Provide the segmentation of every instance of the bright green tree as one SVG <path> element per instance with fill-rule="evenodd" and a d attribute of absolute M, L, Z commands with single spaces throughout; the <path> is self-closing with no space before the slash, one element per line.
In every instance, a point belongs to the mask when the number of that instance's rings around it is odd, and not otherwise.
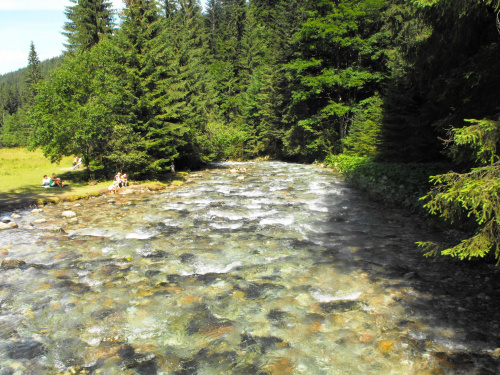
<path fill-rule="evenodd" d="M 42 82 L 38 87 L 38 93 L 30 116 L 33 129 L 31 137 L 31 148 L 41 147 L 45 156 L 55 162 L 60 160 L 62 156 L 81 155 L 85 165 L 106 163 L 106 158 L 115 151 L 109 147 L 115 135 L 115 127 L 121 123 L 125 96 L 122 83 L 124 70 L 119 62 L 120 51 L 116 49 L 110 41 L 104 39 L 92 49 L 75 56 L 67 56 L 63 64 L 54 71 L 50 79 Z"/>

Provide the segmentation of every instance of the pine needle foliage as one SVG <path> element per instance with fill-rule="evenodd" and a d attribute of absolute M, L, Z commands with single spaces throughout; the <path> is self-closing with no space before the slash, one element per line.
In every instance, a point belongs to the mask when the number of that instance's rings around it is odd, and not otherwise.
<path fill-rule="evenodd" d="M 440 254 L 465 259 L 482 258 L 493 252 L 496 259 L 500 262 L 500 164 L 497 152 L 497 145 L 500 140 L 500 122 L 488 120 L 469 120 L 473 125 L 453 130 L 453 141 L 455 145 L 469 145 L 479 166 L 466 173 L 460 173 L 452 172 L 431 177 L 431 181 L 436 185 L 428 194 L 420 199 L 426 201 L 424 207 L 432 214 L 436 214 L 452 223 L 456 221 L 464 214 L 475 220 L 477 228 L 474 234 L 457 245 L 443 249 L 440 244 L 429 242 L 419 242 L 418 244 L 425 249 L 427 256 Z"/>

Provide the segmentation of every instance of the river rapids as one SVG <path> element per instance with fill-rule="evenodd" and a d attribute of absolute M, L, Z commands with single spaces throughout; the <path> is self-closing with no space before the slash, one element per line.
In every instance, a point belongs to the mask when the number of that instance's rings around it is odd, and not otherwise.
<path fill-rule="evenodd" d="M 470 266 L 450 259 L 426 259 L 414 243 L 432 236 L 420 220 L 396 209 L 389 209 L 367 200 L 358 192 L 351 189 L 332 171 L 313 166 L 274 162 L 212 164 L 208 170 L 192 173 L 184 186 L 163 191 L 116 195 L 46 206 L 41 210 L 19 210 L 18 228 L 0 231 L 0 255 L 3 260 L 22 262 L 0 268 L 0 374 L 170 374 L 177 375 L 276 374 L 332 375 L 337 374 L 500 374 L 500 314 L 498 305 L 500 274 L 493 265 Z M 64 211 L 73 211 L 72 215 L 61 216 Z"/>

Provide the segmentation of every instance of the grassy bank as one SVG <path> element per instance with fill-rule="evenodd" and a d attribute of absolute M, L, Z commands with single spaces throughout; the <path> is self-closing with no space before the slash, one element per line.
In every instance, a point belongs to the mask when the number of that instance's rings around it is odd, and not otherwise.
<path fill-rule="evenodd" d="M 108 187 L 113 181 L 107 180 L 95 181 L 91 184 L 85 180 L 84 169 L 72 170 L 73 157 L 64 157 L 59 164 L 51 164 L 39 150 L 32 152 L 28 151 L 24 148 L 2 148 L 0 152 L 0 212 L 33 204 L 56 203 L 60 201 L 84 199 L 90 196 L 96 196 L 106 193 Z M 129 181 L 132 188 L 147 187 L 153 189 L 161 189 L 173 184 L 180 184 L 185 178 L 187 173 L 180 172 L 174 175 L 167 175 L 159 181 Z M 67 185 L 62 188 L 41 188 L 43 175 L 52 175 L 54 172 Z"/>
<path fill-rule="evenodd" d="M 423 202 L 418 200 L 429 191 L 432 186 L 429 181 L 429 176 L 447 172 L 450 165 L 439 163 L 413 163 L 403 164 L 399 163 L 375 162 L 367 158 L 341 154 L 328 156 L 325 161 L 326 165 L 335 169 L 343 174 L 348 182 L 354 187 L 364 192 L 372 199 L 393 206 L 404 208 L 413 213 L 423 214 L 427 213 L 423 206 Z"/>

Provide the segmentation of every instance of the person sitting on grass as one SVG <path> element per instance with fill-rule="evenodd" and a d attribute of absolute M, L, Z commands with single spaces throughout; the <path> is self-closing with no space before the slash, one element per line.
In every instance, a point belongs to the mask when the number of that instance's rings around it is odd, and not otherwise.
<path fill-rule="evenodd" d="M 43 176 L 42 185 L 44 187 L 50 187 L 50 185 L 51 179 L 46 175 Z"/>
<path fill-rule="evenodd" d="M 50 187 L 57 186 L 61 188 L 64 186 L 60 178 L 56 177 L 55 173 L 53 173 L 52 176 L 50 183 Z"/>
<path fill-rule="evenodd" d="M 128 179 L 127 174 L 123 173 L 125 174 L 122 174 L 120 178 L 121 182 L 121 187 L 127 187 L 128 185 Z"/>

